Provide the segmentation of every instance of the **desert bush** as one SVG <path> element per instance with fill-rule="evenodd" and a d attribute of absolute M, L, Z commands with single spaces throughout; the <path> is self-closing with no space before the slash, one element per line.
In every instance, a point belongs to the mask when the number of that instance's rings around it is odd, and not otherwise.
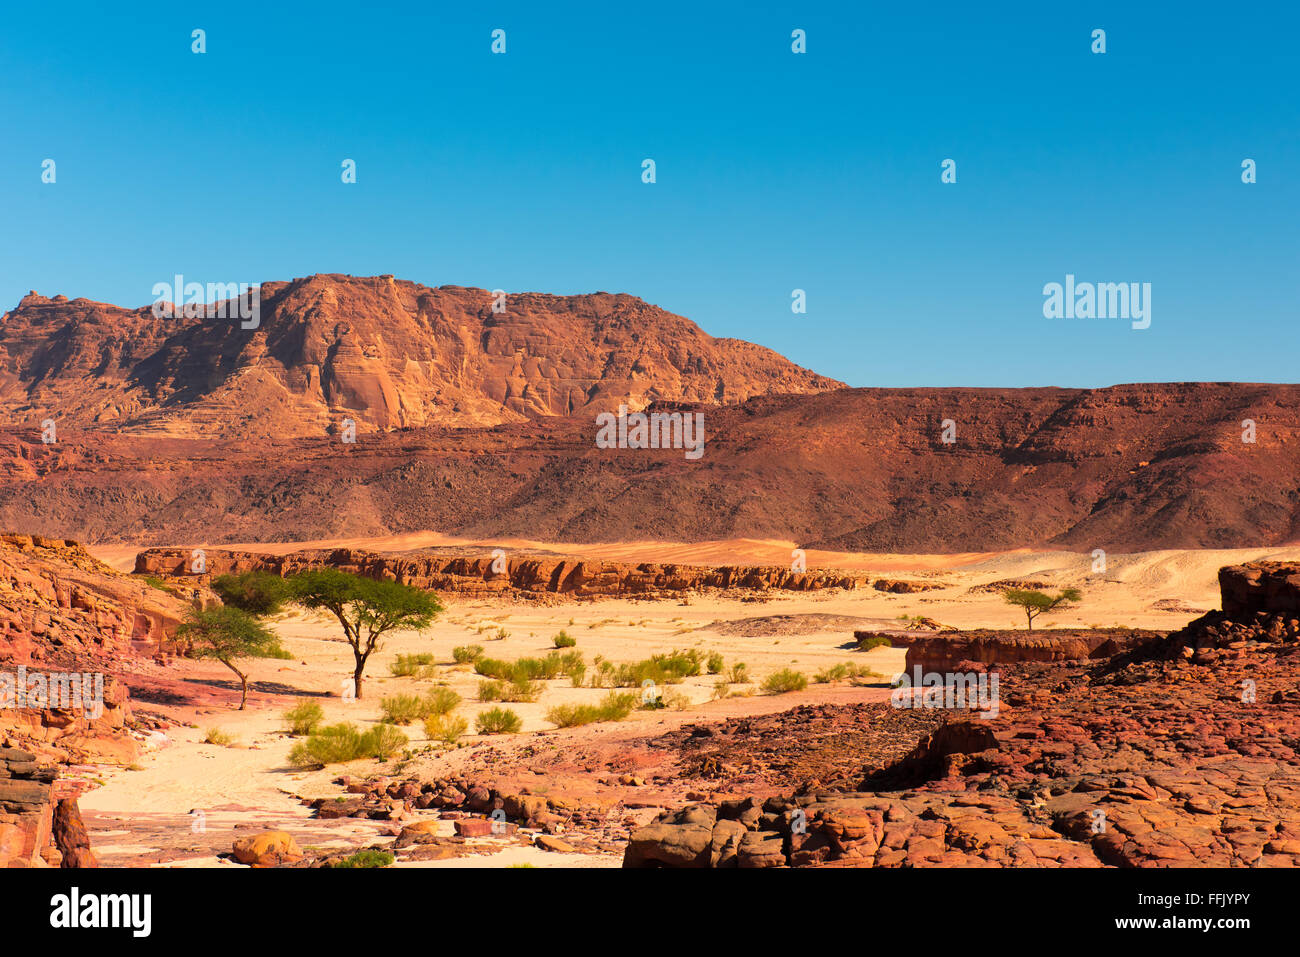
<path fill-rule="evenodd" d="M 348 857 L 330 864 L 330 868 L 380 868 L 389 866 L 394 863 L 395 857 L 392 853 L 370 849 L 366 849 L 355 853 Z"/>
<path fill-rule="evenodd" d="M 458 664 L 466 664 L 474 662 L 482 656 L 484 650 L 481 645 L 470 645 L 468 646 L 458 646 L 453 649 L 452 653 L 453 661 Z"/>
<path fill-rule="evenodd" d="M 361 733 L 355 725 L 345 722 L 320 728 L 294 747 L 289 756 L 290 763 L 299 767 L 307 767 L 352 761 L 363 756 L 361 748 Z"/>
<path fill-rule="evenodd" d="M 426 676 L 431 674 L 436 662 L 434 655 L 427 653 L 416 653 L 418 654 L 397 655 L 395 660 L 390 665 L 390 672 L 397 677 Z"/>
<path fill-rule="evenodd" d="M 526 681 L 548 680 L 561 676 L 570 676 L 585 669 L 581 652 L 574 651 L 564 652 L 554 651 L 542 658 L 522 658 L 512 662 L 480 657 L 475 663 L 475 669 L 478 674 L 499 680 L 521 684 Z"/>
<path fill-rule="evenodd" d="M 518 733 L 522 727 L 522 720 L 513 710 L 496 707 L 480 713 L 476 719 L 476 728 L 480 734 Z"/>
<path fill-rule="evenodd" d="M 762 689 L 769 694 L 778 694 L 801 690 L 807 687 L 807 677 L 801 673 L 787 668 L 772 673 L 762 684 Z"/>
<path fill-rule="evenodd" d="M 429 739 L 448 746 L 454 746 L 459 738 L 467 732 L 468 724 L 465 718 L 446 715 L 436 715 L 426 719 L 424 726 L 426 735 Z"/>
<path fill-rule="evenodd" d="M 706 667 L 710 675 L 720 674 L 724 668 L 724 658 L 722 654 L 715 652 L 708 656 Z"/>
<path fill-rule="evenodd" d="M 427 701 L 418 695 L 402 694 L 381 699 L 380 706 L 383 713 L 383 721 L 391 724 L 404 725 L 408 724 L 427 715 Z"/>
<path fill-rule="evenodd" d="M 344 722 L 322 728 L 294 746 L 289 755 L 289 762 L 298 767 L 308 767 L 346 762 L 369 756 L 386 761 L 409 741 L 402 732 L 390 725 L 380 724 L 363 733 L 353 724 Z"/>
<path fill-rule="evenodd" d="M 877 647 L 893 645 L 889 637 L 881 635 L 869 635 L 858 640 L 858 649 L 862 651 L 869 651 Z"/>
<path fill-rule="evenodd" d="M 289 586 L 281 576 L 263 571 L 249 571 L 242 573 L 221 575 L 212 580 L 211 586 L 225 605 L 235 607 L 254 615 L 265 616 L 278 613 L 289 596 Z"/>
<path fill-rule="evenodd" d="M 380 724 L 373 727 L 362 735 L 361 747 L 363 755 L 381 760 L 388 760 L 408 743 L 406 735 L 391 725 Z"/>
<path fill-rule="evenodd" d="M 574 727 L 600 721 L 617 721 L 627 717 L 636 706 L 638 699 L 637 694 L 628 692 L 621 693 L 612 692 L 598 704 L 561 705 L 551 708 L 547 714 L 547 720 L 559 727 Z"/>
<path fill-rule="evenodd" d="M 236 739 L 228 733 L 218 728 L 208 728 L 205 734 L 204 743 L 224 747 L 232 747 L 236 743 Z"/>
<path fill-rule="evenodd" d="M 500 700 L 507 703 L 532 702 L 536 700 L 544 690 L 540 682 L 532 681 L 522 675 L 518 675 L 510 681 L 502 683 Z"/>
<path fill-rule="evenodd" d="M 748 681 L 748 674 L 747 665 L 742 662 L 734 662 L 729 671 L 729 682 L 735 684 L 742 684 Z"/>
<path fill-rule="evenodd" d="M 303 701 L 283 713 L 283 718 L 291 735 L 296 736 L 308 735 L 314 732 L 324 718 L 323 709 L 319 703 L 312 701 Z"/>
<path fill-rule="evenodd" d="M 724 678 L 716 681 L 713 687 L 712 699 L 715 700 L 725 699 L 728 695 L 730 690 L 730 683 Z"/>
<path fill-rule="evenodd" d="M 431 690 L 427 696 L 429 715 L 438 716 L 447 715 L 458 706 L 461 701 L 461 696 L 450 688 L 438 687 Z"/>
<path fill-rule="evenodd" d="M 558 649 L 574 647 L 576 644 L 576 638 L 572 637 L 562 630 L 558 634 L 554 636 L 553 641 L 554 647 Z"/>
<path fill-rule="evenodd" d="M 478 686 L 477 697 L 480 702 L 493 702 L 500 701 L 504 688 L 505 682 L 499 679 L 487 679 L 479 682 Z"/>

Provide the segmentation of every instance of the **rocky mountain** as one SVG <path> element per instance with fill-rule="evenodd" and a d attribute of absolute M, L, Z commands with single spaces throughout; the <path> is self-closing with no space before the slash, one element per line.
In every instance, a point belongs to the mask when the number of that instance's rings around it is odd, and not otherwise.
<path fill-rule="evenodd" d="M 1042 546 L 1114 550 L 1275 545 L 1300 540 L 1300 386 L 1216 383 L 1126 385 L 1102 389 L 845 389 L 809 395 L 759 396 L 733 406 L 697 406 L 706 438 L 702 457 L 692 461 L 679 449 L 599 448 L 592 416 L 549 417 L 487 429 L 420 428 L 363 434 L 354 445 L 332 437 L 269 440 L 179 439 L 66 429 L 49 445 L 32 428 L 0 431 L 0 527 L 59 537 L 162 545 L 327 539 L 430 530 L 481 538 L 516 537 L 558 542 L 788 538 L 806 547 L 868 551 L 947 552 Z"/>
<path fill-rule="evenodd" d="M 131 309 L 86 300 L 30 294 L 0 320 L 0 409 L 8 420 L 35 424 L 52 417 L 58 428 L 112 429 L 141 434 L 229 438 L 318 437 L 337 431 L 343 418 L 353 418 L 359 431 L 437 425 L 461 427 L 523 422 L 538 416 L 562 416 L 645 406 L 653 400 L 734 403 L 763 394 L 817 392 L 842 386 L 746 341 L 712 338 L 692 322 L 630 296 L 600 293 L 572 297 L 517 292 L 499 300 L 486 290 L 449 286 L 433 288 L 387 276 L 365 278 L 325 274 L 261 285 L 256 324 L 236 317 L 233 303 L 216 318 L 157 318 L 149 306 Z"/>

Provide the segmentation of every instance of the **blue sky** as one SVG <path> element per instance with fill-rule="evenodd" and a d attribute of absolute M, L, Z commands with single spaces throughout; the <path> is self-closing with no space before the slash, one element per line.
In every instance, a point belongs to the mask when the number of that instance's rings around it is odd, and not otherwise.
<path fill-rule="evenodd" d="M 154 285 L 178 272 L 198 281 L 264 281 L 324 272 L 389 274 L 422 282 L 563 293 L 625 291 L 695 320 L 710 334 L 751 339 L 851 385 L 1098 386 L 1127 381 L 1208 380 L 1294 381 L 1300 332 L 1300 88 L 1293 49 L 1300 18 L 1292 4 L 1100 3 L 931 4 L 675 3 L 644 4 L 106 4 L 8 5 L 0 45 L 0 306 L 10 309 L 28 289 L 144 306 Z M 1042 286 L 1069 273 L 1083 281 L 1152 283 L 1152 327 L 1136 332 L 1122 319 L 1044 319 Z M 207 54 L 190 53 L 192 29 L 207 30 Z M 807 290 L 808 313 L 791 314 L 792 289 Z M 490 53 L 492 29 L 506 29 L 507 54 Z M 792 29 L 807 31 L 807 54 L 790 53 Z M 1242 159 L 1258 162 L 1258 183 L 1241 183 Z M 939 182 L 943 159 L 957 160 L 957 183 Z M 1107 30 L 1107 53 L 1090 52 L 1092 29 Z M 357 161 L 357 184 L 339 181 L 344 158 Z M 641 183 L 642 159 L 657 161 L 657 183 Z M 41 183 L 43 159 L 57 161 L 57 183 Z"/>

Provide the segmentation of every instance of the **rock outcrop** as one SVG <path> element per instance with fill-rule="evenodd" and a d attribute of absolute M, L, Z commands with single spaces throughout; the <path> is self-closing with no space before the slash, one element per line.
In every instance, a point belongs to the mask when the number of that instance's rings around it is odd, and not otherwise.
<path fill-rule="evenodd" d="M 49 867 L 81 868 L 97 866 L 77 805 L 75 797 L 57 795 L 57 767 L 39 762 L 35 754 L 10 747 L 0 746 L 0 868 Z"/>
<path fill-rule="evenodd" d="M 42 761 L 131 764 L 138 755 L 138 744 L 125 730 L 132 717 L 127 687 L 112 673 L 135 655 L 155 655 L 165 646 L 189 603 L 142 580 L 118 572 L 93 558 L 76 542 L 10 534 L 0 536 L 0 700 L 0 742 L 34 752 Z"/>
<path fill-rule="evenodd" d="M 1230 619 L 1244 619 L 1259 613 L 1300 618 L 1300 562 L 1259 562 L 1221 568 L 1219 575 L 1223 613 Z"/>
<path fill-rule="evenodd" d="M 550 596 L 575 598 L 658 597 L 708 590 L 746 592 L 854 589 L 869 586 L 871 577 L 852 573 L 818 570 L 799 573 L 773 566 L 702 566 L 648 563 L 638 564 L 516 555 L 494 559 L 491 555 L 385 554 L 351 548 L 303 550 L 283 555 L 205 548 L 203 574 L 192 573 L 192 549 L 154 548 L 137 553 L 135 574 L 168 576 L 172 579 L 202 583 L 229 572 L 265 571 L 284 576 L 311 568 L 330 567 L 381 580 L 392 580 L 424 589 L 473 597 L 545 598 Z"/>
<path fill-rule="evenodd" d="M 999 665 L 1029 662 L 1062 662 L 1109 657 L 1161 637 L 1165 633 L 1131 629 L 1053 629 L 1034 632 L 989 630 L 955 631 L 932 635 L 918 633 L 893 637 L 893 644 L 907 647 L 906 666 L 909 672 L 918 665 L 924 672 L 947 672 L 963 670 L 965 664 Z"/>

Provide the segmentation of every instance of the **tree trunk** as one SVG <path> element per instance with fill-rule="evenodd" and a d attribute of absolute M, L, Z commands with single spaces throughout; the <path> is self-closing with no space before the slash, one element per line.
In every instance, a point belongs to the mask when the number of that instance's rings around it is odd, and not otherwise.
<path fill-rule="evenodd" d="M 241 685 L 241 702 L 238 710 L 244 710 L 247 696 L 247 678 L 246 674 L 242 672 L 230 661 L 222 659 L 222 663 L 240 679 Z"/>
<path fill-rule="evenodd" d="M 357 700 L 362 699 L 362 684 L 363 674 L 367 658 L 357 653 L 356 657 L 356 664 L 353 677 L 354 683 L 354 695 Z"/>

